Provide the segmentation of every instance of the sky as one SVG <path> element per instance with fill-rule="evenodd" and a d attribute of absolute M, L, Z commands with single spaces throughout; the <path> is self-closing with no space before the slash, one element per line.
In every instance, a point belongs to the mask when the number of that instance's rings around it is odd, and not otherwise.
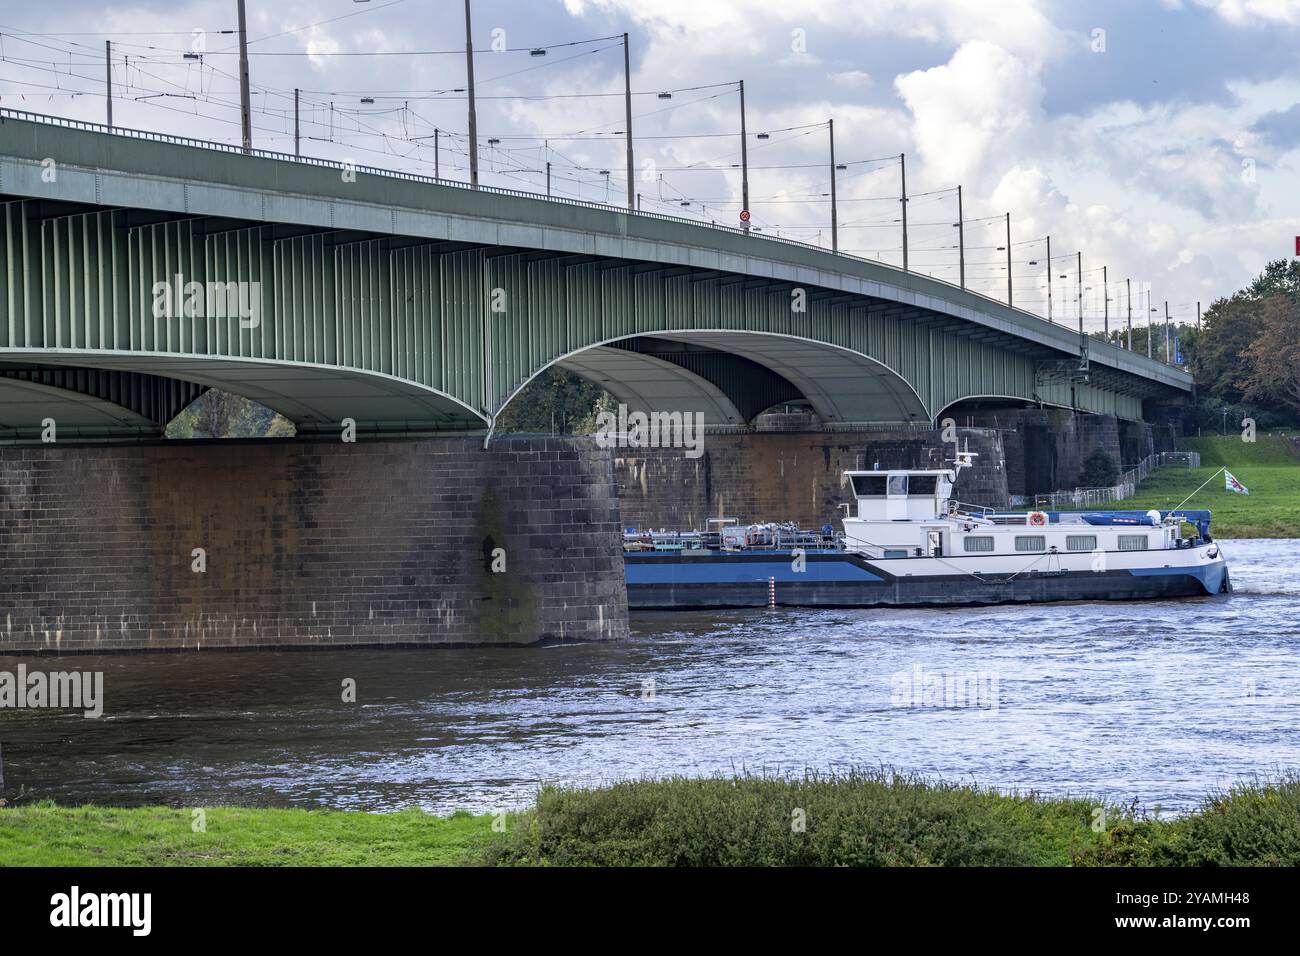
<path fill-rule="evenodd" d="M 1126 319 L 1131 298 L 1135 325 L 1154 309 L 1183 321 L 1246 284 L 1272 259 L 1292 257 L 1300 230 L 1300 0 L 472 0 L 481 177 L 483 183 L 544 193 L 549 162 L 553 196 L 626 203 L 623 32 L 629 34 L 635 162 L 634 189 L 643 210 L 737 226 L 742 206 L 739 82 L 744 80 L 751 224 L 761 234 L 831 245 L 829 118 L 834 120 L 839 250 L 897 265 L 901 262 L 901 153 L 906 155 L 910 267 L 958 283 L 960 234 L 964 239 L 967 287 L 1003 300 L 1007 295 L 1006 214 L 1010 213 L 1012 294 L 1015 305 L 1045 313 L 1049 234 L 1054 318 L 1095 328 Z M 465 12 L 457 0 L 247 0 L 254 146 L 293 153 L 294 88 L 298 88 L 303 155 L 433 175 L 435 128 L 443 178 L 468 179 Z M 236 0 L 53 0 L 0 13 L 0 107 L 104 122 L 105 41 L 110 41 L 116 125 L 238 144 L 239 134 Z"/>

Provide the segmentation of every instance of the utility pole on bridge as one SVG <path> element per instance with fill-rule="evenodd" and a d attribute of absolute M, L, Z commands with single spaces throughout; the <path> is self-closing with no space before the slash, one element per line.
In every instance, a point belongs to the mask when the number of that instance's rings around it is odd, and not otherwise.
<path fill-rule="evenodd" d="M 252 147 L 251 116 L 249 81 L 249 65 L 248 60 L 245 0 L 238 0 L 239 63 L 240 96 L 242 143 L 244 152 L 250 152 Z"/>
<path fill-rule="evenodd" d="M 479 188 L 477 126 L 475 100 L 474 65 L 474 54 L 472 44 L 471 13 L 471 0 L 465 0 L 465 14 L 467 71 L 469 156 L 471 187 Z"/>
<path fill-rule="evenodd" d="M 112 103 L 112 91 L 111 86 L 112 82 L 111 61 L 111 41 L 106 40 L 105 45 L 106 57 L 105 61 L 106 71 L 106 100 L 107 126 L 110 132 L 113 126 Z"/>
<path fill-rule="evenodd" d="M 902 268 L 905 272 L 909 270 L 908 255 L 907 192 L 906 183 L 906 176 L 905 153 L 900 153 L 901 195 L 902 253 Z"/>
<path fill-rule="evenodd" d="M 1047 283 L 1047 316 L 1049 323 L 1053 322 L 1052 309 L 1053 304 L 1052 291 L 1052 263 L 1050 235 L 1046 236 L 1046 247 L 1047 255 L 1046 259 Z"/>
<path fill-rule="evenodd" d="M 1127 348 L 1132 353 L 1132 308 L 1131 285 L 1131 278 L 1126 279 L 1127 297 Z"/>
<path fill-rule="evenodd" d="M 964 231 L 963 199 L 962 198 L 962 185 L 957 186 L 958 221 L 955 225 L 959 228 L 959 282 L 960 288 L 965 289 Z"/>
<path fill-rule="evenodd" d="M 627 184 L 627 199 L 629 212 L 634 209 L 634 167 L 630 70 L 629 35 L 625 31 L 623 39 L 625 75 L 626 148 Z"/>
<path fill-rule="evenodd" d="M 1104 316 L 1104 337 L 1108 339 L 1109 332 L 1108 325 L 1109 312 L 1108 311 L 1109 300 L 1108 291 L 1108 267 L 1103 265 L 1103 294 Z"/>
<path fill-rule="evenodd" d="M 1170 345 L 1169 330 L 1169 299 L 1165 299 L 1165 364 L 1168 365 L 1174 364 L 1174 356 L 1169 354 Z"/>
<path fill-rule="evenodd" d="M 836 173 L 833 119 L 829 119 L 828 123 L 830 154 L 830 185 L 831 219 L 832 252 L 838 252 L 838 235 L 836 189 Z"/>
<path fill-rule="evenodd" d="M 739 83 L 741 130 L 742 188 L 742 210 L 749 214 L 749 195 L 747 149 L 747 133 L 746 126 L 744 80 L 742 78 Z M 748 235 L 750 228 L 750 216 L 747 216 L 743 221 L 744 232 Z"/>
<path fill-rule="evenodd" d="M 1082 271 L 1081 260 L 1081 250 L 1077 252 L 1077 304 L 1079 333 L 1082 338 L 1084 334 L 1083 301 Z"/>
<path fill-rule="evenodd" d="M 1153 306 L 1151 306 L 1151 293 L 1149 288 L 1147 291 L 1147 317 L 1148 321 L 1147 326 L 1146 344 L 1147 358 L 1151 360 L 1152 356 L 1152 342 L 1153 338 L 1152 329 L 1151 314 L 1155 311 Z"/>
<path fill-rule="evenodd" d="M 1010 223 L 1010 212 L 1006 213 L 1006 240 L 1007 262 L 1007 275 L 1008 307 L 1012 307 L 1013 303 L 1012 260 L 1011 226 Z"/>

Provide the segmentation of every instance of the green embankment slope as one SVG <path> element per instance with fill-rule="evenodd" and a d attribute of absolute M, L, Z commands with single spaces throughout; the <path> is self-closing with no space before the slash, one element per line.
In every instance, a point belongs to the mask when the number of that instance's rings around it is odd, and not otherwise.
<path fill-rule="evenodd" d="M 1239 435 L 1185 440 L 1185 448 L 1201 454 L 1201 467 L 1197 469 L 1167 467 L 1159 469 L 1139 485 L 1136 496 L 1116 506 L 1128 509 L 1169 509 L 1178 505 L 1221 468 L 1225 467 L 1250 490 L 1249 496 L 1226 491 L 1222 476 L 1217 477 L 1186 502 L 1185 507 L 1207 509 L 1213 511 L 1212 534 L 1221 538 L 1280 537 L 1300 537 L 1300 459 L 1290 442 L 1279 436 L 1259 435 L 1254 443 L 1243 441 Z"/>

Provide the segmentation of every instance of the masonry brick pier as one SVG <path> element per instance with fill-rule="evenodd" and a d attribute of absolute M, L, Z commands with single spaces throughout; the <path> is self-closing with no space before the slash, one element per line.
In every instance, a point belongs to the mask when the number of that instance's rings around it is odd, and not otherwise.
<path fill-rule="evenodd" d="M 582 438 L 500 437 L 484 452 L 481 438 L 455 437 L 388 441 L 234 441 L 112 445 L 11 446 L 0 448 L 0 653 L 284 647 L 511 644 L 624 638 L 627 632 L 617 496 L 609 452 Z M 195 548 L 203 548 L 206 571 L 195 571 Z"/>
<path fill-rule="evenodd" d="M 614 453 L 623 525 L 644 528 L 702 528 L 708 518 L 724 515 L 746 521 L 790 520 L 809 528 L 838 523 L 840 503 L 852 499 L 840 478 L 844 470 L 942 467 L 952 459 L 954 446 L 941 429 L 824 430 L 814 415 L 770 414 L 757 418 L 753 432 L 707 432 L 702 456 L 692 459 L 673 448 L 622 449 Z M 974 466 L 961 474 L 953 495 L 966 504 L 1006 509 L 1011 495 L 1029 496 L 1076 487 L 1085 458 L 1100 446 L 1121 465 L 1132 465 L 1157 449 L 1150 424 L 1051 408 L 980 408 L 956 410 L 951 414 L 959 447 L 977 453 Z"/>
<path fill-rule="evenodd" d="M 808 529 L 838 523 L 840 503 L 852 500 L 840 477 L 845 470 L 881 468 L 939 468 L 952 457 L 953 445 L 945 442 L 940 429 L 842 431 L 765 431 L 706 435 L 703 455 L 691 460 L 680 449 L 662 448 L 616 450 L 614 461 L 624 525 L 645 528 L 702 528 L 708 518 L 724 515 L 747 521 L 791 520 Z M 988 428 L 959 428 L 956 433 L 962 448 L 978 454 L 975 467 L 962 473 L 954 492 L 959 501 L 1005 508 L 1008 496 L 1001 432 Z"/>

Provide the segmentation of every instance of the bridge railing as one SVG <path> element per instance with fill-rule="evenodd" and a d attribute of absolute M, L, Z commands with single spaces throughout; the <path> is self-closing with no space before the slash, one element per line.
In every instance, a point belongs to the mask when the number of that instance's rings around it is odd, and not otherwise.
<path fill-rule="evenodd" d="M 567 197 L 559 197 L 506 187 L 474 185 L 461 181 L 360 164 L 348 164 L 338 161 L 257 148 L 245 149 L 241 146 L 174 134 L 140 130 L 0 107 L 0 122 L 7 117 L 27 121 L 141 139 L 333 169 L 346 168 L 373 176 L 394 178 L 440 186 L 539 200 L 697 226 L 813 250 L 902 272 L 898 267 L 883 261 L 841 252 L 834 252 L 816 244 L 766 233 L 756 237 L 751 229 L 661 213 L 633 210 L 617 205 Z M 941 278 L 909 271 L 903 274 L 921 275 L 928 280 L 1053 326 L 1064 325 Z M 1129 351 L 1107 343 L 1100 344 L 1122 352 Z"/>

